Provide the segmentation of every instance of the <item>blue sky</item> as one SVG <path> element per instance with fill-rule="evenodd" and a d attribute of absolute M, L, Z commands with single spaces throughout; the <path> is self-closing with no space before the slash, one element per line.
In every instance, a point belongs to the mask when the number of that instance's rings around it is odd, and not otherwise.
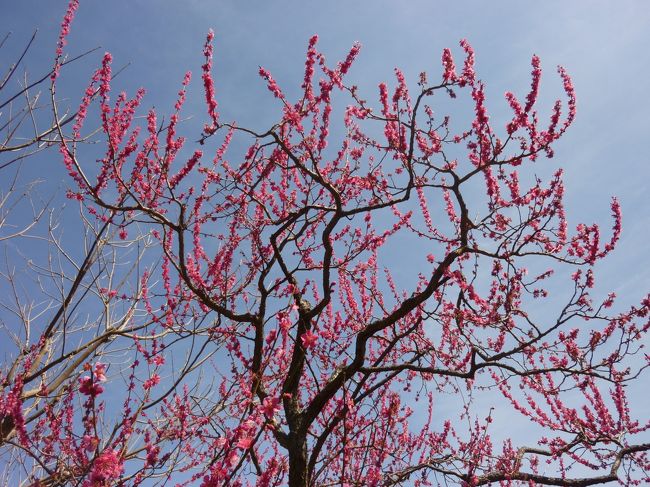
<path fill-rule="evenodd" d="M 259 64 L 268 68 L 287 92 L 298 87 L 308 37 L 317 32 L 321 49 L 331 61 L 341 58 L 356 40 L 363 45 L 362 51 L 349 78 L 371 94 L 380 81 L 391 80 L 393 67 L 401 67 L 413 85 L 420 70 L 427 70 L 431 76 L 438 76 L 442 47 L 456 47 L 460 38 L 468 38 L 477 52 L 477 72 L 487 85 L 488 102 L 494 116 L 507 113 L 503 93 L 508 90 L 523 94 L 529 83 L 529 57 L 536 52 L 543 62 L 542 100 L 547 102 L 557 95 L 561 85 L 553 70 L 559 64 L 565 66 L 574 79 L 578 97 L 578 119 L 561 143 L 551 164 L 565 167 L 568 211 L 573 222 L 608 219 L 610 195 L 620 196 L 624 214 L 624 232 L 620 248 L 601 266 L 611 287 L 638 298 L 647 290 L 649 280 L 646 251 L 650 220 L 645 186 L 650 176 L 650 164 L 646 143 L 650 129 L 650 102 L 647 95 L 647 81 L 650 77 L 650 12 L 645 1 L 556 1 L 534 2 L 511 1 L 487 2 L 384 1 L 330 2 L 288 1 L 205 1 L 82 0 L 67 49 L 73 55 L 96 45 L 113 53 L 115 66 L 130 65 L 116 84 L 130 92 L 143 85 L 148 91 L 144 106 L 170 107 L 185 70 L 199 71 L 202 41 L 209 27 L 215 30 L 215 73 L 219 100 L 225 118 L 262 128 L 278 116 L 257 73 Z M 12 40 L 0 56 L 5 66 L 12 51 L 26 41 L 34 27 L 40 29 L 37 44 L 28 63 L 33 75 L 49 64 L 59 23 L 65 9 L 66 1 L 26 0 L 8 3 L 3 9 L 0 32 L 13 31 Z M 76 106 L 82 88 L 99 60 L 100 54 L 81 62 L 64 73 L 60 94 Z M 201 109 L 196 75 L 187 113 Z M 57 173 L 64 174 L 48 164 L 47 172 Z"/>
<path fill-rule="evenodd" d="M 621 305 L 637 303 L 650 287 L 650 262 L 647 255 L 650 232 L 650 208 L 647 187 L 650 176 L 650 158 L 647 144 L 650 139 L 650 98 L 647 93 L 650 68 L 650 10 L 646 1 L 470 1 L 447 2 L 433 1 L 263 1 L 82 0 L 66 50 L 73 55 L 96 46 L 113 54 L 115 67 L 131 63 L 115 84 L 131 93 L 142 85 L 149 91 L 143 106 L 158 106 L 164 114 L 171 106 L 186 69 L 196 73 L 186 113 L 201 110 L 199 80 L 202 44 L 209 27 L 215 30 L 215 79 L 223 118 L 261 129 L 277 119 L 278 111 L 257 73 L 259 64 L 269 69 L 286 92 L 299 87 L 307 41 L 314 32 L 320 35 L 319 47 L 330 61 L 341 59 L 356 40 L 363 45 L 361 53 L 350 74 L 350 80 L 372 94 L 380 81 L 391 80 L 393 67 L 401 67 L 413 87 L 421 70 L 428 71 L 432 79 L 439 77 L 441 49 L 452 46 L 459 57 L 458 40 L 466 37 L 476 50 L 478 75 L 487 83 L 488 104 L 496 121 L 508 114 L 503 92 L 525 93 L 529 84 L 530 60 L 533 53 L 540 56 L 544 70 L 541 90 L 542 104 L 548 106 L 562 88 L 554 67 L 561 63 L 573 77 L 578 97 L 578 119 L 556 148 L 556 157 L 538 171 L 546 173 L 561 165 L 565 169 L 566 203 L 571 226 L 581 221 L 599 221 L 608 230 L 610 196 L 619 196 L 623 212 L 623 237 L 617 249 L 599 267 L 599 289 L 619 293 Z M 59 25 L 67 1 L 23 0 L 6 3 L 0 23 L 0 35 L 14 31 L 7 49 L 0 52 L 0 66 L 6 66 L 20 45 L 27 41 L 34 27 L 40 29 L 37 44 L 27 65 L 35 76 L 50 66 Z M 77 106 L 81 91 L 102 55 L 97 53 L 63 71 L 60 92 L 63 105 Z M 54 152 L 35 160 L 24 176 L 47 174 L 49 192 L 61 187 L 67 177 Z"/>

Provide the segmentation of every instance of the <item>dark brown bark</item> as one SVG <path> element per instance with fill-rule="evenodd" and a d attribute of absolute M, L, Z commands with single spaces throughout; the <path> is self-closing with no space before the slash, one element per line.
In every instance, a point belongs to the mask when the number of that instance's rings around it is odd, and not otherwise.
<path fill-rule="evenodd" d="M 299 437 L 292 433 L 289 436 L 288 452 L 289 454 L 289 487 L 307 487 L 309 484 L 308 463 L 307 446 L 305 437 Z"/>

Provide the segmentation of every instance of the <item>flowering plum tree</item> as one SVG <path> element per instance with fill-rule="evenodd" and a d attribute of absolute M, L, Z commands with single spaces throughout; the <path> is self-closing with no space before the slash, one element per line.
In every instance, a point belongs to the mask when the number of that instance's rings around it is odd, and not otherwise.
<path fill-rule="evenodd" d="M 579 224 L 572 231 L 565 215 L 561 169 L 546 181 L 529 175 L 532 164 L 550 164 L 554 143 L 565 133 L 575 117 L 576 101 L 570 76 L 560 67 L 566 101 L 557 100 L 547 121 L 536 110 L 541 74 L 540 60 L 533 56 L 531 87 L 523 100 L 506 93 L 512 116 L 503 128 L 495 127 L 487 112 L 484 84 L 474 74 L 474 50 L 463 40 L 464 61 L 458 68 L 449 49 L 442 53 L 442 76 L 421 75 L 414 90 L 397 69 L 393 89 L 381 82 L 376 104 L 344 80 L 360 50 L 356 44 L 342 62 L 329 66 L 313 37 L 309 42 L 299 99 L 291 101 L 266 68 L 258 72 L 280 107 L 278 121 L 266 131 L 246 128 L 220 118 L 212 71 L 212 32 L 208 33 L 201 76 L 208 118 L 192 149 L 182 132 L 181 114 L 192 76 L 188 71 L 168 119 L 150 108 L 143 128 L 135 125 L 145 93 L 113 95 L 110 53 L 92 77 L 69 133 L 59 124 L 60 153 L 74 184 L 67 197 L 79 201 L 101 252 L 84 267 L 93 277 L 82 287 L 102 305 L 102 315 L 88 327 L 65 327 L 70 305 L 66 301 L 33 343 L 19 350 L 4 374 L 0 407 L 2 446 L 13 463 L 11 477 L 32 485 L 125 485 L 154 484 L 295 486 L 358 485 L 589 485 L 618 481 L 626 485 L 648 480 L 647 425 L 630 406 L 627 387 L 640 381 L 648 360 L 641 352 L 647 332 L 648 299 L 626 311 L 612 312 L 615 295 L 596 301 L 594 264 L 614 249 L 622 228 L 618 200 L 612 200 L 613 230 L 604 240 L 598 225 Z M 526 438 L 502 438 L 490 428 L 496 412 L 475 407 L 480 396 L 529 424 Z M 78 3 L 72 0 L 63 24 L 51 82 L 55 94 L 67 34 Z M 472 120 L 437 115 L 433 102 L 446 104 L 468 98 Z M 103 155 L 79 144 L 94 113 L 102 132 Z M 134 255 L 125 271 L 117 265 L 127 249 Z M 563 293 L 551 299 L 551 283 Z"/>

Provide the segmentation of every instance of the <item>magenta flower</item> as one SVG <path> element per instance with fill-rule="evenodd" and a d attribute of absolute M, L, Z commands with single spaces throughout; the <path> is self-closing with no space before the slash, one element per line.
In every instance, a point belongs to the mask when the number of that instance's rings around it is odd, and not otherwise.
<path fill-rule="evenodd" d="M 121 475 L 123 471 L 123 467 L 122 460 L 116 451 L 112 450 L 105 450 L 93 463 L 89 478 L 83 485 L 85 487 L 103 487 L 107 481 L 118 479 Z"/>
<path fill-rule="evenodd" d="M 308 331 L 301 336 L 301 340 L 302 344 L 305 349 L 309 349 L 315 347 L 318 340 L 318 336 L 311 331 Z"/>

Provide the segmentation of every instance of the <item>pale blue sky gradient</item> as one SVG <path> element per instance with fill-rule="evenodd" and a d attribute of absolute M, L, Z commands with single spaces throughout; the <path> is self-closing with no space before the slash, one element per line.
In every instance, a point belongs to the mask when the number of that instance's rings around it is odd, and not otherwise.
<path fill-rule="evenodd" d="M 477 72 L 487 85 L 488 103 L 494 119 L 509 114 L 502 94 L 507 90 L 524 94 L 529 82 L 529 60 L 534 52 L 541 57 L 544 70 L 541 93 L 546 104 L 558 94 L 561 85 L 554 71 L 557 64 L 565 66 L 574 80 L 578 97 L 578 116 L 575 124 L 558 146 L 550 167 L 564 166 L 568 210 L 573 222 L 599 220 L 607 223 L 610 195 L 620 196 L 624 217 L 624 232 L 620 248 L 601 266 L 611 286 L 639 298 L 648 288 L 647 242 L 650 223 L 646 185 L 650 175 L 647 141 L 650 133 L 650 98 L 646 95 L 650 71 L 650 9 L 645 1 L 602 1 L 596 0 L 528 2 L 346 1 L 205 1 L 82 0 L 69 40 L 68 50 L 72 55 L 97 45 L 113 54 L 115 68 L 132 63 L 115 84 L 131 93 L 141 85 L 149 91 L 143 106 L 156 106 L 164 113 L 169 110 L 186 69 L 196 73 L 187 114 L 202 110 L 197 74 L 201 63 L 201 47 L 208 28 L 215 29 L 215 77 L 223 118 L 262 128 L 275 121 L 278 113 L 257 73 L 259 64 L 269 68 L 286 92 L 299 86 L 307 40 L 314 33 L 320 34 L 320 48 L 332 62 L 341 58 L 356 40 L 364 46 L 349 78 L 371 95 L 380 81 L 392 81 L 392 68 L 401 67 L 413 85 L 420 70 L 427 70 L 432 78 L 439 75 L 441 49 L 456 46 L 460 38 L 468 38 L 477 52 Z M 34 75 L 49 64 L 65 1 L 26 0 L 4 4 L 0 32 L 12 31 L 13 46 L 23 45 L 35 27 L 39 28 L 38 42 L 28 64 Z M 69 97 L 71 106 L 76 106 L 81 90 L 100 58 L 100 54 L 70 67 L 63 75 L 59 95 Z M 47 162 L 47 172 L 63 181 L 64 173 Z M 6 65 L 10 49 L 0 53 L 1 64 Z"/>

